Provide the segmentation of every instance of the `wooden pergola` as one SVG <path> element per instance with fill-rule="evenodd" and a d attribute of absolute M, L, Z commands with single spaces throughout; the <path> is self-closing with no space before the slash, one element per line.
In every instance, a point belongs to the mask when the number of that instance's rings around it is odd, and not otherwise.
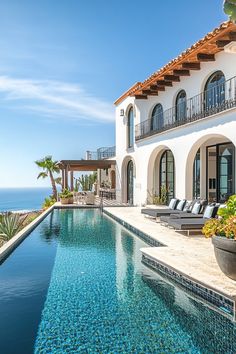
<path fill-rule="evenodd" d="M 74 172 L 80 171 L 84 171 L 88 172 L 92 171 L 96 171 L 99 169 L 107 169 L 111 167 L 112 166 L 116 165 L 116 161 L 114 160 L 62 160 L 58 162 L 58 165 L 61 171 L 62 177 L 62 189 L 68 189 L 69 185 L 69 177 L 70 179 L 70 189 L 73 190 L 74 182 L 73 184 L 74 176 Z"/>

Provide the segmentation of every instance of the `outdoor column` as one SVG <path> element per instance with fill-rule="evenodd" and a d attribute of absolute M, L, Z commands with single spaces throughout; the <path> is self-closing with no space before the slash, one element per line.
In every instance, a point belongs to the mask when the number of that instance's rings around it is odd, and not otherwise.
<path fill-rule="evenodd" d="M 97 169 L 97 195 L 99 196 L 101 181 L 101 170 L 99 169 Z"/>
<path fill-rule="evenodd" d="M 68 189 L 68 166 L 66 166 L 65 171 L 65 189 Z"/>
<path fill-rule="evenodd" d="M 74 181 L 73 178 L 74 180 L 73 175 L 73 171 L 70 171 L 70 188 L 72 192 L 74 189 Z"/>
<path fill-rule="evenodd" d="M 62 190 L 64 190 L 65 186 L 65 172 L 63 168 L 61 169 L 62 181 Z"/>

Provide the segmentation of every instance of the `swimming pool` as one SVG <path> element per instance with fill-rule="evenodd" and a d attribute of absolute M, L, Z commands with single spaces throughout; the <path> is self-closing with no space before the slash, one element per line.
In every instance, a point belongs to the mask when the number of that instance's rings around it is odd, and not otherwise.
<path fill-rule="evenodd" d="M 95 209 L 72 209 L 70 210 L 54 210 L 8 258 L 0 267 L 0 353 L 8 354 L 47 353 L 222 353 L 236 353 L 236 326 L 228 319 L 217 313 L 190 297 L 186 293 L 146 267 L 141 262 L 141 255 L 139 249 L 146 244 L 119 224 Z"/>

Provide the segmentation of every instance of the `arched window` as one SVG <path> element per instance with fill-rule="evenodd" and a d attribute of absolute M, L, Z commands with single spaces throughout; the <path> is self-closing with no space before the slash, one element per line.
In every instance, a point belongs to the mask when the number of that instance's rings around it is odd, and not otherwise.
<path fill-rule="evenodd" d="M 165 192 L 167 196 L 167 202 L 172 198 L 174 197 L 174 187 L 175 189 L 174 182 L 174 157 L 171 151 L 170 150 L 166 150 L 162 155 L 160 161 L 160 195 L 163 195 Z"/>
<path fill-rule="evenodd" d="M 187 111 L 186 93 L 184 90 L 181 90 L 178 94 L 176 100 L 176 121 L 178 121 L 185 120 Z"/>
<path fill-rule="evenodd" d="M 128 114 L 128 148 L 129 148 L 133 147 L 134 143 L 134 114 L 133 107 L 131 107 Z"/>
<path fill-rule="evenodd" d="M 127 168 L 127 203 L 131 204 L 132 206 L 133 202 L 133 196 L 134 178 L 134 167 L 133 162 L 131 159 L 128 163 Z"/>
<path fill-rule="evenodd" d="M 225 100 L 225 78 L 224 74 L 220 71 L 218 71 L 211 75 L 207 82 L 205 86 L 204 95 L 205 108 L 206 110 L 214 108 L 220 106 Z"/>
<path fill-rule="evenodd" d="M 160 129 L 162 128 L 164 124 L 163 109 L 163 108 L 161 104 L 157 104 L 154 108 L 152 112 L 151 121 L 151 131 L 155 131 Z"/>

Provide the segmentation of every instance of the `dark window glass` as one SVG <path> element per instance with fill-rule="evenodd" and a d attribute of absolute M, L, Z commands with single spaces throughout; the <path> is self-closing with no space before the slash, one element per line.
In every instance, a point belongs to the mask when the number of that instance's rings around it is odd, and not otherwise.
<path fill-rule="evenodd" d="M 224 74 L 220 71 L 214 73 L 208 80 L 205 86 L 204 94 L 205 108 L 206 110 L 220 106 L 225 100 L 225 78 Z"/>
<path fill-rule="evenodd" d="M 133 194 L 134 176 L 134 168 L 132 160 L 131 159 L 128 163 L 127 168 L 127 201 L 129 204 L 133 204 Z"/>
<path fill-rule="evenodd" d="M 166 150 L 162 155 L 160 162 L 160 193 L 161 195 L 161 190 L 163 187 L 166 191 L 167 195 L 167 201 L 168 203 L 170 199 L 174 197 L 174 157 L 171 151 L 170 150 Z"/>
<path fill-rule="evenodd" d="M 225 202 L 233 193 L 234 195 L 234 182 L 235 184 L 234 175 L 234 158 L 235 152 L 234 145 L 232 144 L 228 144 L 226 145 L 219 145 L 218 156 L 218 172 L 219 176 L 218 185 L 219 185 L 218 196 L 219 202 Z"/>
<path fill-rule="evenodd" d="M 133 109 L 132 107 L 129 111 L 128 116 L 128 146 L 129 148 L 133 147 L 134 143 L 134 118 Z"/>
<path fill-rule="evenodd" d="M 208 180 L 207 187 L 207 197 L 209 201 L 225 202 L 231 195 L 235 193 L 235 146 L 231 143 L 227 143 L 223 144 L 219 144 L 214 146 L 207 147 L 207 176 Z"/>
<path fill-rule="evenodd" d="M 179 92 L 176 99 L 176 120 L 178 121 L 185 120 L 187 111 L 186 93 L 183 89 L 182 91 Z"/>
<path fill-rule="evenodd" d="M 217 200 L 217 192 L 216 183 L 213 181 L 216 181 L 217 175 L 217 147 L 215 146 L 211 146 L 207 148 L 207 186 L 208 190 L 207 194 L 207 198 L 209 202 L 216 202 Z"/>
<path fill-rule="evenodd" d="M 196 154 L 193 166 L 193 198 L 200 198 L 200 150 L 198 150 Z"/>
<path fill-rule="evenodd" d="M 163 108 L 161 104 L 157 104 L 154 108 L 152 112 L 151 123 L 151 131 L 155 131 L 160 129 L 162 128 L 164 124 L 163 109 Z"/>

